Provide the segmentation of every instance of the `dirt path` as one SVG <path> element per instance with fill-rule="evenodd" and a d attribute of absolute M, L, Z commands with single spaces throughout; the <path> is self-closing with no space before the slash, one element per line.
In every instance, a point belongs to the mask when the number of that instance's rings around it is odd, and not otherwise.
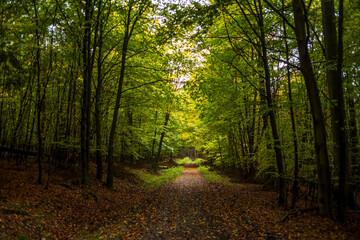
<path fill-rule="evenodd" d="M 123 236 L 127 239 L 234 239 L 252 239 L 256 238 L 265 239 L 275 239 L 273 235 L 260 227 L 254 217 L 242 207 L 238 196 L 234 193 L 224 193 L 222 185 L 210 184 L 200 175 L 196 168 L 186 168 L 180 177 L 173 182 L 169 183 L 159 190 L 153 192 L 153 198 L 148 200 L 147 203 L 134 210 L 132 216 L 127 217 L 124 221 L 126 228 Z"/>

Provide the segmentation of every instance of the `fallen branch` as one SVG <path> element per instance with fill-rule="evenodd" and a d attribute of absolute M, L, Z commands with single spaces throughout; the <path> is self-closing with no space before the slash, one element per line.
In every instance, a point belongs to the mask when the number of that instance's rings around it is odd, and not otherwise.
<path fill-rule="evenodd" d="M 296 215 L 298 213 L 302 213 L 311 211 L 319 209 L 316 207 L 309 207 L 311 208 L 299 209 L 294 209 L 290 211 L 282 217 L 282 219 L 276 223 L 280 223 L 283 222 L 292 215 Z"/>

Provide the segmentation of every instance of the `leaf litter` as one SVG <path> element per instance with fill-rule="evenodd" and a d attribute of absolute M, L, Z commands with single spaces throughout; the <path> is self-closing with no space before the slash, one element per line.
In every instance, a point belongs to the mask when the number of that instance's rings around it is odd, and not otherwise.
<path fill-rule="evenodd" d="M 136 184 L 125 179 L 115 178 L 116 191 L 111 191 L 105 188 L 102 183 L 94 180 L 91 188 L 80 187 L 78 183 L 78 176 L 60 178 L 61 174 L 52 177 L 47 189 L 42 185 L 37 184 L 34 172 L 29 171 L 29 167 L 14 167 L 2 162 L 5 166 L 0 167 L 0 182 L 4 184 L 0 188 L 0 239 L 24 239 L 24 235 L 30 239 L 359 239 L 359 221 L 356 213 L 349 215 L 347 224 L 342 224 L 329 219 L 320 217 L 316 212 L 308 212 L 291 217 L 285 221 L 280 221 L 287 212 L 277 205 L 276 193 L 262 190 L 261 185 L 251 184 L 238 184 L 226 185 L 218 183 L 208 183 L 194 167 L 186 167 L 180 177 L 158 189 L 143 189 Z"/>

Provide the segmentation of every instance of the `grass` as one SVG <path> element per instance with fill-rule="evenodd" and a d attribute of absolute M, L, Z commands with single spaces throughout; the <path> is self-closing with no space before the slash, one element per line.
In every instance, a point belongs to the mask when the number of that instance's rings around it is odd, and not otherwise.
<path fill-rule="evenodd" d="M 179 165 L 183 165 L 189 163 L 193 163 L 192 159 L 191 159 L 188 157 L 181 159 L 176 159 L 176 163 Z"/>
<path fill-rule="evenodd" d="M 200 166 L 204 164 L 205 162 L 205 160 L 201 158 L 196 158 L 194 161 L 188 157 L 181 159 L 177 159 L 176 162 L 178 165 L 191 164 L 198 166 Z"/>
<path fill-rule="evenodd" d="M 203 166 L 201 165 L 205 164 L 206 160 L 201 158 L 196 158 L 194 162 L 192 163 L 198 166 Z"/>
<path fill-rule="evenodd" d="M 181 174 L 185 167 L 179 166 L 171 168 L 168 169 L 164 169 L 160 171 L 160 175 L 156 175 L 151 173 L 146 172 L 143 170 L 133 170 L 133 173 L 137 175 L 145 184 L 146 189 L 147 188 L 158 188 L 164 185 L 166 182 L 175 180 Z"/>
<path fill-rule="evenodd" d="M 200 166 L 199 168 L 198 166 L 198 170 L 209 183 L 220 183 L 224 184 L 231 185 L 230 180 L 229 178 L 224 177 L 220 175 L 214 171 L 210 171 L 209 167 L 204 166 Z"/>

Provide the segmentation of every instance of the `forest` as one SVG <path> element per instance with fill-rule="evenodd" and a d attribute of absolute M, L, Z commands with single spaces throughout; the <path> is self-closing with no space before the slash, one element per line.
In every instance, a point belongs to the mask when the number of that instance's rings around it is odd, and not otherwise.
<path fill-rule="evenodd" d="M 359 119 L 360 115 L 360 1 L 340 0 L 84 0 L 80 1 L 50 0 L 0 0 L 0 239 L 301 239 L 359 239 L 360 167 Z M 191 208 L 194 215 L 188 215 L 187 208 Z"/>

